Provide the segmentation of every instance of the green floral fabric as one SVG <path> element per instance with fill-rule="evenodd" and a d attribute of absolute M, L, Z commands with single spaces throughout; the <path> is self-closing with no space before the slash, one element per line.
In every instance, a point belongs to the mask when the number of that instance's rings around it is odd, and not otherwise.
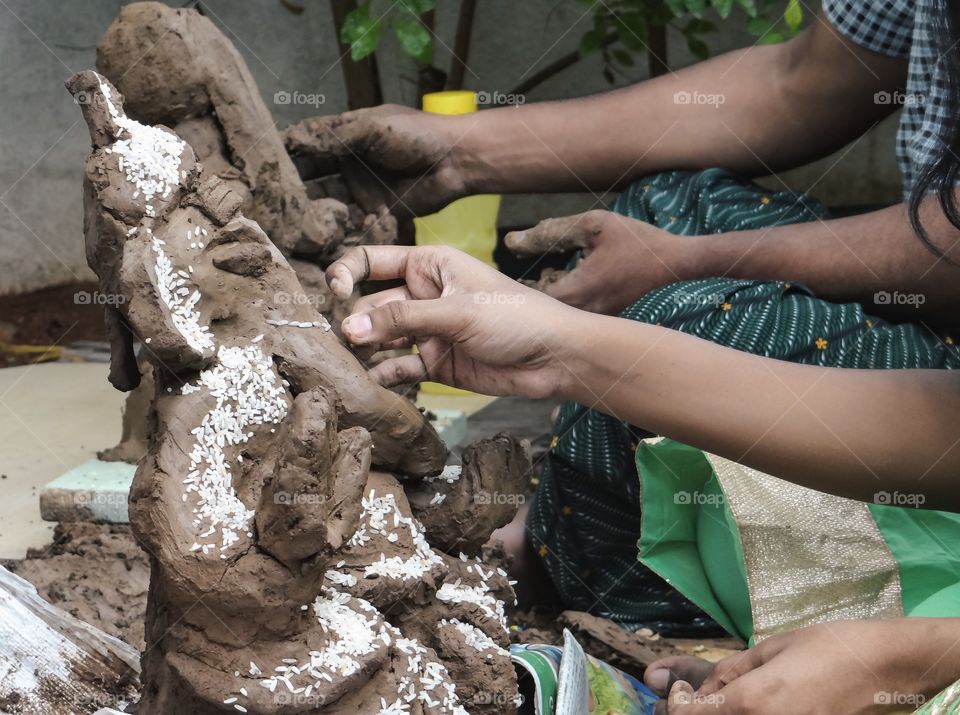
<path fill-rule="evenodd" d="M 670 636 L 699 635 L 720 631 L 717 624 L 636 559 L 640 531 L 640 492 L 634 457 L 637 441 L 649 433 L 581 404 L 562 404 L 528 519 L 528 532 L 566 608 L 588 611 L 612 619 L 629 628 L 649 627 Z M 675 283 L 653 291 L 624 311 L 621 317 L 675 329 L 746 352 L 806 364 L 871 369 L 960 367 L 960 352 L 950 336 L 935 335 L 918 323 L 892 324 L 870 316 L 860 304 L 836 304 L 819 299 L 802 285 L 787 282 L 719 277 Z M 714 169 L 700 172 L 678 171 L 660 174 L 635 182 L 617 200 L 612 210 L 683 236 L 712 234 L 818 220 L 828 216 L 823 207 L 807 197 L 786 193 L 771 193 L 728 172 Z"/>

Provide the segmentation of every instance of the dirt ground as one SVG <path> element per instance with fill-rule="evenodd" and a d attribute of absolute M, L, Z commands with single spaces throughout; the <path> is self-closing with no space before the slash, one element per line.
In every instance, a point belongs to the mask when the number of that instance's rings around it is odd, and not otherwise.
<path fill-rule="evenodd" d="M 75 282 L 20 295 L 0 296 L 0 368 L 21 365 L 40 360 L 58 359 L 58 350 L 44 350 L 50 346 L 60 347 L 80 341 L 105 341 L 104 307 L 99 301 L 98 284 L 91 282 Z M 40 346 L 31 349 L 26 346 Z"/>
<path fill-rule="evenodd" d="M 129 526 L 83 523 L 57 525 L 53 543 L 43 549 L 32 550 L 24 560 L 5 561 L 3 565 L 35 585 L 41 596 L 57 606 L 142 650 L 145 646 L 143 625 L 149 579 L 149 563 L 146 555 L 134 541 Z M 645 666 L 656 658 L 677 654 L 694 654 L 714 661 L 743 648 L 735 639 L 665 639 L 649 631 L 629 633 L 612 622 L 576 611 L 517 611 L 510 615 L 512 639 L 516 642 L 561 644 L 563 628 L 570 628 L 588 652 L 637 677 L 642 677 Z"/>
<path fill-rule="evenodd" d="M 144 619 L 149 578 L 149 563 L 146 555 L 135 542 L 128 526 L 84 523 L 57 524 L 53 543 L 42 549 L 31 550 L 25 559 L 2 562 L 5 567 L 33 584 L 43 598 L 74 616 L 93 625 L 141 650 L 144 646 Z"/>

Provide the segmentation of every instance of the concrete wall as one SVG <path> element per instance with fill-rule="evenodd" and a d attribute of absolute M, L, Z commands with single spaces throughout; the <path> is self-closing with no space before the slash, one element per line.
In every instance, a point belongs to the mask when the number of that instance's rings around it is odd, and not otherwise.
<path fill-rule="evenodd" d="M 0 183 L 0 295 L 91 276 L 82 249 L 80 183 L 88 142 L 80 114 L 61 84 L 74 71 L 94 66 L 95 43 L 123 4 L 117 0 L 4 0 L 0 13 Z M 345 108 L 340 62 L 327 3 L 304 2 L 305 12 L 295 17 L 276 0 L 204 0 L 207 15 L 240 47 L 280 128 L 310 114 L 339 112 Z M 486 0 L 479 6 L 467 85 L 474 89 L 508 91 L 523 75 L 574 49 L 591 20 L 585 6 L 572 0 Z M 834 157 L 784 177 L 793 188 L 813 188 L 816 195 L 833 203 L 859 203 L 896 199 L 899 181 L 893 159 L 893 124 L 889 122 L 861 141 L 837 163 Z M 506 224 L 533 222 L 541 217 L 576 212 L 597 204 L 601 197 L 578 195 L 560 197 L 508 197 L 501 221 Z M 589 58 L 538 88 L 527 97 L 527 101 L 577 96 L 607 90 L 598 58 Z M 415 69 L 387 38 L 379 59 L 387 101 L 410 103 L 415 99 Z M 295 90 L 324 94 L 326 102 L 320 107 L 274 104 L 274 92 Z M 445 0 L 439 3 L 437 33 L 443 43 L 451 44 L 457 3 Z M 710 42 L 715 51 L 747 45 L 752 39 L 739 29 L 727 29 Z M 670 61 L 675 68 L 692 62 L 682 42 L 672 38 Z M 644 72 L 641 66 L 617 79 L 620 85 L 644 79 Z M 438 42 L 437 59 L 446 65 L 450 51 Z"/>

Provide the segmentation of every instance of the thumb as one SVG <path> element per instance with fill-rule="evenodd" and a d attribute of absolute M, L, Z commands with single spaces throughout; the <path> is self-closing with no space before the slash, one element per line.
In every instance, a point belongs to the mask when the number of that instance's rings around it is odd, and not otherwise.
<path fill-rule="evenodd" d="M 416 300 L 393 301 L 363 313 L 358 313 L 348 316 L 343 322 L 341 328 L 344 337 L 354 345 L 384 344 L 401 338 L 448 337 L 459 331 L 470 316 L 458 302 L 448 299 Z"/>
<path fill-rule="evenodd" d="M 694 703 L 694 689 L 690 684 L 682 680 L 677 680 L 670 689 L 668 697 L 668 704 L 667 711 L 668 715 L 672 715 L 675 713 L 682 713 L 687 711 L 687 706 L 692 706 Z"/>
<path fill-rule="evenodd" d="M 578 249 L 584 249 L 592 247 L 594 237 L 600 233 L 599 222 L 592 212 L 557 218 L 545 219 L 532 228 L 522 231 L 510 232 L 505 238 L 506 247 L 519 256 L 535 256 L 551 253 L 563 253 Z"/>

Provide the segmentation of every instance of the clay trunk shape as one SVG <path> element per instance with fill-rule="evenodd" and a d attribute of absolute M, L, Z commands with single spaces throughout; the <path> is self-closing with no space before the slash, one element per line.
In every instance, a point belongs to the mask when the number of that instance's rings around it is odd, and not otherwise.
<path fill-rule="evenodd" d="M 258 223 L 295 270 L 303 290 L 302 297 L 336 325 L 347 316 L 357 295 L 340 300 L 327 288 L 322 268 L 350 245 L 395 243 L 398 235 L 398 221 L 383 204 L 360 208 L 332 161 L 328 172 L 320 179 L 304 184 L 285 149 L 272 117 L 247 66 L 230 40 L 207 18 L 194 9 L 176 9 L 155 1 L 126 4 L 97 45 L 97 65 L 102 75 L 113 82 L 124 95 L 130 117 L 148 124 L 165 124 L 190 145 L 209 178 L 215 176 L 240 199 L 243 213 Z M 145 451 L 140 435 L 146 429 L 150 403 L 141 390 L 128 397 L 124 418 L 124 432 L 120 444 L 102 453 L 100 458 L 136 464 Z M 274 298 L 282 303 L 290 297 L 281 293 Z"/>
<path fill-rule="evenodd" d="M 123 390 L 139 383 L 135 344 L 152 368 L 155 389 L 147 455 L 140 463 L 130 495 L 130 524 L 152 563 L 139 713 L 498 713 L 515 711 L 516 680 L 507 651 L 505 603 L 514 597 L 505 573 L 488 567 L 477 558 L 480 544 L 513 514 L 498 507 L 486 510 L 469 498 L 471 488 L 522 491 L 531 466 L 524 446 L 504 434 L 474 445 L 464 466 L 445 466 L 448 451 L 411 401 L 375 385 L 308 300 L 283 254 L 256 223 L 242 216 L 242 198 L 198 163 L 191 147 L 166 127 L 142 125 L 126 116 L 121 95 L 103 76 L 85 70 L 66 82 L 88 124 L 94 150 L 86 162 L 84 228 L 88 261 L 99 277 L 101 290 L 117 297 L 108 317 L 112 341 L 111 381 Z M 442 528 L 435 510 L 449 495 L 458 535 Z M 422 503 L 425 489 L 435 496 L 418 509 L 433 527 L 424 528 L 411 507 L 405 487 Z M 431 534 L 455 556 L 431 546 Z"/>

